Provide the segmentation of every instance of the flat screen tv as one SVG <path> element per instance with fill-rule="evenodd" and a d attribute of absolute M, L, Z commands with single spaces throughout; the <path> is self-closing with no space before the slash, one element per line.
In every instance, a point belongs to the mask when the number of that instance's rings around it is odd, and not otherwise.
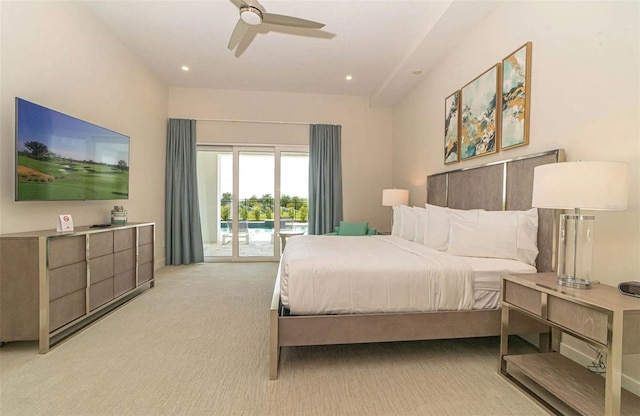
<path fill-rule="evenodd" d="M 64 114 L 20 98 L 16 98 L 16 188 L 15 197 L 16 201 L 109 200 L 128 199 L 129 187 L 129 137 L 124 135 L 79 119 Z"/>

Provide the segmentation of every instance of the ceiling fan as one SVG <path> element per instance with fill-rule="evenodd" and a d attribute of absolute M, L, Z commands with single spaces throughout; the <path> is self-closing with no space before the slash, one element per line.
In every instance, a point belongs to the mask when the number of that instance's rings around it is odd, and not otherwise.
<path fill-rule="evenodd" d="M 264 23 L 268 24 L 311 29 L 319 29 L 326 26 L 322 23 L 289 16 L 267 13 L 261 5 L 255 0 L 230 0 L 239 10 L 240 17 L 233 31 L 229 41 L 228 48 L 232 50 L 239 44 L 242 39 L 252 26 L 256 26 Z"/>

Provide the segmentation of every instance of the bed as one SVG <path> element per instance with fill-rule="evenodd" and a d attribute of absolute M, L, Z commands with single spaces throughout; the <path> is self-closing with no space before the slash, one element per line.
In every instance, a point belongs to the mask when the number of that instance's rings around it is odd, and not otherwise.
<path fill-rule="evenodd" d="M 389 299 L 407 299 L 410 293 L 416 293 L 415 287 L 405 286 L 399 279 L 405 278 L 418 286 L 440 285 L 437 275 L 427 282 L 421 282 L 410 276 L 410 269 L 400 269 L 393 278 L 383 274 L 398 269 L 397 265 L 383 270 L 383 258 L 401 256 L 400 264 L 423 261 L 416 258 L 429 257 L 444 269 L 450 269 L 442 256 L 456 257 L 429 249 L 423 250 L 417 242 L 406 243 L 398 235 L 364 237 L 365 247 L 353 237 L 312 236 L 291 239 L 278 271 L 270 309 L 269 376 L 271 380 L 277 379 L 280 347 L 461 338 L 496 336 L 500 334 L 501 316 L 495 275 L 510 269 L 505 266 L 487 265 L 485 259 L 472 264 L 465 260 L 467 270 L 453 281 L 464 295 L 452 300 L 448 298 L 410 300 L 409 306 L 399 301 L 397 307 Z M 446 207 L 461 214 L 479 209 L 490 212 L 507 211 L 530 212 L 534 166 L 564 161 L 564 152 L 560 149 L 475 167 L 435 174 L 427 177 L 427 208 Z M 533 210 L 537 215 L 537 254 L 532 272 L 554 271 L 557 213 L 551 210 Z M 318 282 L 332 278 L 337 282 L 346 281 L 341 276 L 349 275 L 349 282 L 359 281 L 358 276 L 372 273 L 382 268 L 383 295 L 370 296 L 373 289 L 365 285 L 356 289 L 351 288 L 350 293 L 369 293 L 360 299 L 335 295 L 336 290 L 327 290 L 324 295 Z M 334 257 L 346 255 L 348 245 L 361 246 L 362 255 L 375 251 L 368 258 L 377 260 L 354 262 L 345 257 L 333 263 L 344 265 L 331 270 L 322 261 L 322 251 L 334 253 Z M 511 327 L 514 333 L 541 333 L 541 343 L 548 342 L 548 328 L 522 315 L 515 315 Z M 288 269 L 303 263 L 308 263 L 307 272 L 317 278 L 311 289 L 302 289 Z M 306 294 L 313 293 L 311 304 L 297 301 Z M 381 302 L 366 303 L 377 296 Z M 437 291 L 451 292 L 446 286 Z M 392 279 L 395 285 L 387 284 Z"/>

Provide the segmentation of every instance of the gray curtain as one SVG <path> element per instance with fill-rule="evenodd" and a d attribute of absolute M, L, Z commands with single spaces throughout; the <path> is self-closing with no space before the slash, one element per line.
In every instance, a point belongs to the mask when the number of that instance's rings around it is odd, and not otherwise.
<path fill-rule="evenodd" d="M 196 161 L 197 157 L 196 142 L 196 120 L 169 119 L 167 131 L 165 194 L 165 253 L 167 265 L 191 264 L 204 261 L 203 245 L 198 201 Z"/>
<path fill-rule="evenodd" d="M 309 234 L 321 235 L 333 231 L 343 217 L 342 182 L 341 157 L 341 125 L 326 125 L 316 124 L 310 126 L 309 179 Z"/>

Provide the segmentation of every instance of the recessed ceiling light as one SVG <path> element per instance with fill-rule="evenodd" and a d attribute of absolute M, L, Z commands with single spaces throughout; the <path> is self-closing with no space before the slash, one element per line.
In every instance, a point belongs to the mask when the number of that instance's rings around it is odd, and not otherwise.
<path fill-rule="evenodd" d="M 350 75 L 348 75 L 344 78 L 347 80 L 352 80 L 352 76 Z"/>
<path fill-rule="evenodd" d="M 184 71 L 189 71 L 190 68 L 187 66 L 183 66 L 180 68 Z"/>

